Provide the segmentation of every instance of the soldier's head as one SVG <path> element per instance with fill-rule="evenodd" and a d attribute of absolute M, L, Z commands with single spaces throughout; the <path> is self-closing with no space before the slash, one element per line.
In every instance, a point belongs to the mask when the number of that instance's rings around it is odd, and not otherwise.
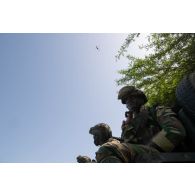
<path fill-rule="evenodd" d="M 91 163 L 91 159 L 87 156 L 83 156 L 79 155 L 78 157 L 77 155 L 77 162 L 80 163 Z"/>
<path fill-rule="evenodd" d="M 141 90 L 137 89 L 133 86 L 126 86 L 122 88 L 121 88 L 118 94 L 118 99 L 120 99 L 122 103 L 122 104 L 126 104 L 126 105 L 130 112 L 131 111 L 139 111 L 142 105 L 143 105 L 147 102 L 147 98 L 143 92 Z"/>
<path fill-rule="evenodd" d="M 112 133 L 111 129 L 107 124 L 103 123 L 100 123 L 90 128 L 89 133 L 93 135 L 94 141 L 94 143 L 96 146 L 101 145 L 107 142 L 109 138 L 111 138 L 112 137 Z"/>

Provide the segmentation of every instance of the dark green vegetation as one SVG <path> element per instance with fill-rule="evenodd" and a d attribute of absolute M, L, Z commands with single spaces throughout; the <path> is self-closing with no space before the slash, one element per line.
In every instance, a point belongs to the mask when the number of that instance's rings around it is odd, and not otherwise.
<path fill-rule="evenodd" d="M 144 57 L 140 58 L 133 56 L 127 52 L 128 47 L 141 35 L 138 33 L 133 33 L 129 34 L 124 43 L 121 47 L 116 57 L 118 60 L 121 56 L 126 56 L 129 61 L 127 68 L 119 71 L 122 77 L 117 81 L 118 85 L 133 85 L 138 88 L 142 89 L 146 94 L 149 100 L 150 105 L 157 104 L 172 105 L 175 100 L 175 90 L 178 83 L 184 75 L 195 71 L 195 34 L 191 33 L 164 33 L 156 34 L 152 33 L 147 36 L 148 42 L 140 47 L 140 49 L 151 51 L 150 54 L 146 54 Z"/>

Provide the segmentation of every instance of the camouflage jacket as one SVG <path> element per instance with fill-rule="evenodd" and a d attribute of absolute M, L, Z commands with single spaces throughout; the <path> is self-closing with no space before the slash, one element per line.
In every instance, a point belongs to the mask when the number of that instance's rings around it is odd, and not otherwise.
<path fill-rule="evenodd" d="M 101 162 L 104 159 L 111 156 L 116 156 L 120 158 L 121 160 L 122 158 L 124 162 L 128 162 L 129 159 L 131 155 L 129 151 L 125 146 L 121 145 L 120 141 L 112 138 L 111 138 L 107 141 L 109 142 L 104 143 L 98 150 L 96 153 L 96 158 L 97 162 Z"/>
<path fill-rule="evenodd" d="M 159 106 L 158 107 L 150 108 L 142 110 L 135 118 L 133 118 L 131 122 L 122 126 L 122 131 L 121 138 L 124 139 L 124 142 L 134 144 L 140 144 L 152 146 L 162 152 L 170 152 L 184 140 L 185 136 L 185 130 L 183 126 L 180 121 L 176 118 L 176 115 L 169 107 Z"/>
<path fill-rule="evenodd" d="M 158 154 L 158 150 L 157 150 L 154 148 L 149 146 L 137 144 L 133 144 L 121 142 L 115 139 L 110 139 L 100 147 L 96 153 L 96 159 L 98 163 L 105 161 L 105 159 L 112 157 L 112 158 L 116 158 L 120 160 L 120 162 L 125 163 L 141 161 L 143 160 L 141 157 L 145 154 L 149 155 L 150 159 L 151 157 L 151 155 L 155 155 Z"/>

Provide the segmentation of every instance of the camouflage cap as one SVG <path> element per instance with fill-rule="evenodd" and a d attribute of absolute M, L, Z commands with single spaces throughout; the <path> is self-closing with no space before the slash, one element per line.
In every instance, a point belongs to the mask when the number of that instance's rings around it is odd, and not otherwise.
<path fill-rule="evenodd" d="M 144 99 L 144 103 L 148 102 L 147 101 L 147 98 L 143 92 L 141 90 L 137 89 L 133 86 L 126 86 L 122 88 L 119 90 L 118 97 L 118 99 L 121 99 L 123 104 L 125 104 L 128 97 L 134 96 L 138 97 L 142 97 Z"/>
<path fill-rule="evenodd" d="M 108 135 L 111 135 L 112 137 L 112 132 L 110 127 L 108 127 L 110 126 L 104 123 L 100 123 L 90 128 L 89 133 L 93 135 L 95 135 L 95 134 L 100 132 L 105 133 Z"/>

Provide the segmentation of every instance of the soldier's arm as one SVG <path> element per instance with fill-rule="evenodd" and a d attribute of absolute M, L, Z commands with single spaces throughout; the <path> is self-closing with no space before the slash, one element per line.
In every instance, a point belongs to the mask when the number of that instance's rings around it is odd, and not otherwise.
<path fill-rule="evenodd" d="M 161 131 L 154 136 L 151 142 L 151 145 L 155 145 L 159 149 L 162 151 L 166 152 L 170 152 L 178 145 L 184 140 L 185 136 L 185 130 L 183 126 L 180 121 L 176 118 L 176 115 L 170 108 L 161 106 L 160 108 L 160 106 L 156 108 L 156 112 L 157 120 L 161 128 Z"/>

